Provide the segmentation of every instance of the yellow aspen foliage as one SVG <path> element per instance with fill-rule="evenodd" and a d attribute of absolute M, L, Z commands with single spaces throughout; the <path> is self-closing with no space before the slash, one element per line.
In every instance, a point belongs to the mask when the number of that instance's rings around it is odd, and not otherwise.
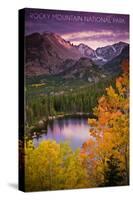
<path fill-rule="evenodd" d="M 79 151 L 77 151 L 73 152 L 69 146 L 69 145 L 64 143 L 62 144 L 57 144 L 55 141 L 51 140 L 46 140 L 48 141 L 44 141 L 36 148 L 34 148 L 32 142 L 28 142 L 25 146 L 25 185 L 26 191 L 50 190 L 66 189 L 77 188 L 81 188 L 88 187 L 88 181 L 86 168 L 82 166 L 82 164 L 80 156 Z"/>

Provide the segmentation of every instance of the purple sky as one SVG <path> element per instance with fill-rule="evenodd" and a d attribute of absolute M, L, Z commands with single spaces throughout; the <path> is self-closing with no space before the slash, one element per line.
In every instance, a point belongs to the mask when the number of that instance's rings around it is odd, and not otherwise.
<path fill-rule="evenodd" d="M 31 9 L 26 9 L 25 26 L 25 33 L 26 35 L 30 34 L 34 32 L 38 32 L 42 33 L 47 31 L 48 32 L 54 32 L 58 34 L 66 40 L 71 42 L 72 43 L 77 45 L 81 43 L 87 44 L 89 46 L 95 49 L 100 46 L 104 46 L 115 43 L 121 41 L 128 42 L 129 44 L 129 15 L 115 14 L 92 13 L 88 12 L 63 11 L 53 10 Z"/>

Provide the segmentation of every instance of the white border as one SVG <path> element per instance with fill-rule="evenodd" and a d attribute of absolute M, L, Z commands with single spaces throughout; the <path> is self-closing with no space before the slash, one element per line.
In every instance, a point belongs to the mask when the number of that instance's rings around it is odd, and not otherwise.
<path fill-rule="evenodd" d="M 111 13 L 121 13 L 130 14 L 131 28 L 130 34 L 131 55 L 133 55 L 132 43 L 133 39 L 132 37 L 133 29 L 132 22 L 133 16 L 132 12 L 133 8 L 132 0 L 74 0 L 33 0 L 24 0 L 20 1 L 16 0 L 9 1 L 5 0 L 1 1 L 0 10 L 0 50 L 1 48 L 0 55 L 0 96 L 0 133 L 1 137 L 0 138 L 0 199 L 18 199 L 20 200 L 25 198 L 25 200 L 32 199 L 32 200 L 49 199 L 71 199 L 69 198 L 78 199 L 105 199 L 112 200 L 112 198 L 121 200 L 130 199 L 133 194 L 133 175 L 132 171 L 133 163 L 133 138 L 132 134 L 133 126 L 130 122 L 131 130 L 130 134 L 131 152 L 131 186 L 125 187 L 106 188 L 75 190 L 66 191 L 46 192 L 41 192 L 24 194 L 16 189 L 17 179 L 17 169 L 18 165 L 17 160 L 17 137 L 18 117 L 17 113 L 18 99 L 18 43 L 18 15 L 17 10 L 24 7 L 44 8 L 49 9 L 75 10 L 84 11 L 100 12 Z M 130 72 L 131 80 L 131 88 L 133 88 L 133 83 L 132 79 L 133 75 L 132 65 Z M 131 122 L 133 122 L 133 115 L 132 104 L 131 107 Z M 133 95 L 131 90 L 131 101 L 129 102 L 133 102 Z M 131 63 L 133 63 L 133 56 L 130 56 L 131 60 Z"/>

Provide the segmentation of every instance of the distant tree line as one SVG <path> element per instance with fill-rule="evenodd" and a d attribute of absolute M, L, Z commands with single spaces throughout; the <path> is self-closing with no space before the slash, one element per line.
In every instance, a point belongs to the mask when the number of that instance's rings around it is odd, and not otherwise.
<path fill-rule="evenodd" d="M 100 82 L 96 84 L 91 85 L 88 87 L 73 91 L 62 94 L 56 95 L 50 95 L 50 94 L 42 96 L 35 96 L 29 97 L 27 94 L 26 111 L 26 121 L 28 125 L 31 125 L 42 118 L 43 117 L 48 118 L 48 116 L 55 116 L 59 114 L 72 114 L 78 112 L 87 113 L 91 113 L 93 108 L 97 105 L 98 99 L 104 92 L 106 87 L 109 85 L 115 83 L 112 79 L 105 82 Z"/>

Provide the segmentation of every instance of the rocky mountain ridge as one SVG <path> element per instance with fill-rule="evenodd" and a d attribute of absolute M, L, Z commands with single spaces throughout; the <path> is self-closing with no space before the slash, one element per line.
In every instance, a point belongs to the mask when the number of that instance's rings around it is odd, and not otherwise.
<path fill-rule="evenodd" d="M 103 47 L 98 48 L 95 50 L 84 44 L 76 45 L 71 44 L 70 42 L 65 40 L 60 36 L 55 33 L 45 32 L 42 34 L 38 33 L 34 33 L 25 37 L 25 70 L 27 76 L 50 75 L 54 75 L 59 74 L 68 77 L 78 76 L 82 78 L 86 73 L 92 73 L 95 75 L 99 69 L 103 69 L 106 71 L 113 73 L 116 71 L 120 71 L 118 69 L 122 59 L 128 57 L 129 53 L 129 46 L 127 43 L 121 42 Z M 111 69 L 111 65 L 114 70 L 108 70 L 108 62 Z M 113 66 L 114 64 L 115 62 L 115 67 Z M 90 68 L 91 70 L 93 72 L 90 72 Z"/>

